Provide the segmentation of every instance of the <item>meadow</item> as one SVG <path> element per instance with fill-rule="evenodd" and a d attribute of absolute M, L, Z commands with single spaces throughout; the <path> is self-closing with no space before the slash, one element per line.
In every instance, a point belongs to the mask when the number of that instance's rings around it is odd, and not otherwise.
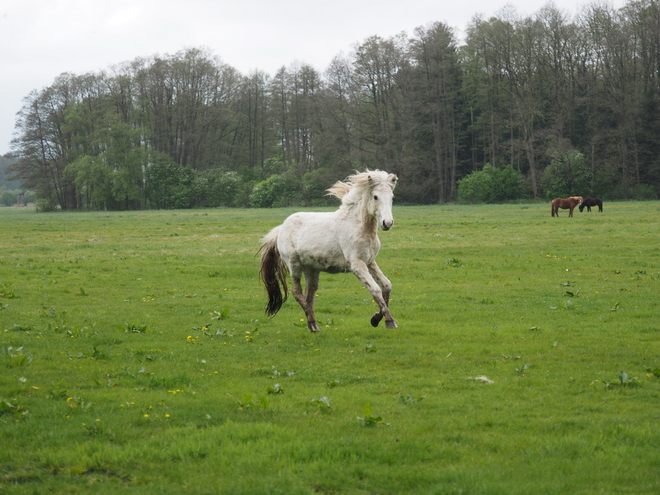
<path fill-rule="evenodd" d="M 375 309 L 371 297 L 352 274 L 322 275 L 316 305 L 320 333 L 309 333 L 300 306 L 291 298 L 274 318 L 265 317 L 265 293 L 258 279 L 260 237 L 295 210 L 210 209 L 206 210 L 37 214 L 32 209 L 0 208 L 0 493 L 252 494 L 660 494 L 660 202 L 606 202 L 603 209 L 551 218 L 549 204 L 394 206 L 395 228 L 380 234 L 382 248 L 377 261 L 394 286 L 390 307 L 399 329 L 372 328 L 368 322 Z"/>

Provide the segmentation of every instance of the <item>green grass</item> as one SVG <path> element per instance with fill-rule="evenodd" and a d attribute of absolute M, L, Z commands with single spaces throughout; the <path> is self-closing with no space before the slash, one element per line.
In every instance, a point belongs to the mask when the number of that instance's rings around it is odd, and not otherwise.
<path fill-rule="evenodd" d="M 294 210 L 215 210 L 36 214 L 28 209 L 0 209 L 0 493 L 48 493 L 523 494 L 655 494 L 660 492 L 660 297 L 660 202 L 626 203 L 605 203 L 605 211 L 550 218 L 549 205 L 395 207 L 395 228 L 380 235 L 382 248 L 378 263 L 394 284 L 391 309 L 399 328 L 393 331 L 368 325 L 376 306 L 353 275 L 322 275 L 316 306 L 321 333 L 313 335 L 306 328 L 301 309 L 291 298 L 275 318 L 264 317 L 265 295 L 257 277 L 259 238 Z M 474 379 L 485 375 L 492 383 Z"/>

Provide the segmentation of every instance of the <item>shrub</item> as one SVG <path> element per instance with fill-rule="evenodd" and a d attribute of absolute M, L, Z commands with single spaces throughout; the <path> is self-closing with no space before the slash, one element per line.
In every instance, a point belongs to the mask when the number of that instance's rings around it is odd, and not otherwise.
<path fill-rule="evenodd" d="M 11 206 L 16 203 L 17 195 L 17 191 L 7 189 L 5 186 L 0 186 L 0 205 L 5 206 Z"/>
<path fill-rule="evenodd" d="M 658 199 L 658 194 L 656 189 L 653 185 L 649 184 L 639 184 L 633 191 L 632 198 L 636 200 L 654 200 Z"/>
<path fill-rule="evenodd" d="M 483 171 L 475 171 L 458 181 L 458 197 L 460 202 L 477 203 L 483 202 L 486 203 L 491 202 L 494 195 L 494 187 L 491 175 Z"/>
<path fill-rule="evenodd" d="M 152 206 L 158 209 L 173 209 L 190 208 L 192 205 L 192 183 L 194 176 L 194 171 L 189 167 L 185 167 L 176 163 L 168 157 L 162 154 L 155 154 L 153 163 L 147 168 L 146 175 L 146 195 Z"/>
<path fill-rule="evenodd" d="M 522 199 L 525 195 L 525 191 L 524 187 L 525 181 L 522 173 L 513 169 L 510 165 L 500 169 L 491 167 L 494 185 L 494 201 L 504 201 Z"/>
<path fill-rule="evenodd" d="M 305 174 L 302 178 L 301 196 L 305 206 L 326 206 L 329 204 L 337 204 L 334 197 L 331 201 L 326 195 L 326 189 L 332 184 L 335 179 L 333 174 L 327 172 L 321 168 Z"/>
<path fill-rule="evenodd" d="M 236 202 L 239 197 L 243 184 L 241 176 L 236 172 L 219 169 L 211 169 L 199 172 L 194 179 L 192 185 L 193 196 L 196 204 L 200 206 L 213 207 L 228 206 L 239 206 Z"/>
<path fill-rule="evenodd" d="M 36 211 L 39 212 L 51 212 L 56 210 L 55 206 L 49 199 L 45 198 L 40 198 L 36 200 Z"/>
<path fill-rule="evenodd" d="M 279 175 L 272 175 L 267 179 L 256 184 L 253 189 L 250 198 L 251 206 L 262 208 L 289 206 L 301 203 L 301 192 L 300 176 L 292 171 Z"/>
<path fill-rule="evenodd" d="M 544 193 L 547 198 L 578 196 L 589 197 L 593 192 L 593 174 L 587 165 L 583 154 L 576 151 L 555 157 L 544 171 L 541 182 Z"/>
<path fill-rule="evenodd" d="M 477 203 L 489 203 L 503 201 L 521 199 L 524 195 L 524 179 L 521 173 L 513 169 L 510 165 L 501 169 L 496 168 L 489 164 L 486 164 L 483 170 L 473 172 L 458 182 L 458 198 L 460 202 Z"/>

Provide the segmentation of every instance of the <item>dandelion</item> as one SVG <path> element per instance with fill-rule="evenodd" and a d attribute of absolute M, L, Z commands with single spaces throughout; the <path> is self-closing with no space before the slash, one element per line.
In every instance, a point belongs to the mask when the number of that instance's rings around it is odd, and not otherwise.
<path fill-rule="evenodd" d="M 164 417 L 166 418 L 170 418 L 170 414 L 168 414 L 166 413 Z"/>
<path fill-rule="evenodd" d="M 149 418 L 149 414 L 144 414 L 144 418 Z"/>

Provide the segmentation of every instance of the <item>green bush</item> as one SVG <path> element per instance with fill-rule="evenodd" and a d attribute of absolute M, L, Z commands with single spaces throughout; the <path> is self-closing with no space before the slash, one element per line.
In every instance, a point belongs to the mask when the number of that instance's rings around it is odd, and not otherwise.
<path fill-rule="evenodd" d="M 189 208 L 193 205 L 192 188 L 192 184 L 194 176 L 194 171 L 189 167 L 179 165 L 163 154 L 158 154 L 154 156 L 154 162 L 147 168 L 146 175 L 146 195 L 152 207 L 159 209 L 176 209 Z"/>
<path fill-rule="evenodd" d="M 641 184 L 633 190 L 632 194 L 632 198 L 636 200 L 654 200 L 658 199 L 658 193 L 656 187 L 650 184 Z"/>
<path fill-rule="evenodd" d="M 17 191 L 8 189 L 4 186 L 0 186 L 0 205 L 5 206 L 12 206 L 16 201 L 18 193 Z"/>
<path fill-rule="evenodd" d="M 476 171 L 458 181 L 458 198 L 460 202 L 475 203 L 489 203 L 506 201 L 520 199 L 525 196 L 524 185 L 524 179 L 521 173 L 513 169 L 510 165 L 501 169 L 494 167 L 487 163 L 482 171 Z"/>
<path fill-rule="evenodd" d="M 579 196 L 587 197 L 592 195 L 593 191 L 593 175 L 586 163 L 584 155 L 578 151 L 573 151 L 564 155 L 555 157 L 551 162 L 542 175 L 541 184 L 544 194 L 548 198 Z"/>
<path fill-rule="evenodd" d="M 241 176 L 236 172 L 219 169 L 211 169 L 199 172 L 194 179 L 192 184 L 193 194 L 195 202 L 198 206 L 213 207 L 225 206 L 223 207 L 237 206 L 236 202 L 239 196 L 243 183 Z"/>
<path fill-rule="evenodd" d="M 56 210 L 55 206 L 49 199 L 45 198 L 40 198 L 36 200 L 36 211 L 39 212 L 51 212 Z"/>
<path fill-rule="evenodd" d="M 253 189 L 250 198 L 251 206 L 262 208 L 280 207 L 289 206 L 302 203 L 300 176 L 294 172 L 290 171 L 280 175 L 272 175 L 267 179 L 256 184 Z"/>
<path fill-rule="evenodd" d="M 325 169 L 321 168 L 305 174 L 302 178 L 302 199 L 305 206 L 327 206 L 328 204 L 337 205 L 336 198 L 329 199 L 326 195 L 326 189 L 332 185 L 337 178 L 332 173 L 328 173 Z"/>
<path fill-rule="evenodd" d="M 458 198 L 460 202 L 475 203 L 487 203 L 491 202 L 494 196 L 494 188 L 492 176 L 484 171 L 476 171 L 458 181 Z"/>
<path fill-rule="evenodd" d="M 503 201 L 516 200 L 525 197 L 524 177 L 522 173 L 513 169 L 510 165 L 500 169 L 491 167 L 494 185 L 494 201 Z"/>

